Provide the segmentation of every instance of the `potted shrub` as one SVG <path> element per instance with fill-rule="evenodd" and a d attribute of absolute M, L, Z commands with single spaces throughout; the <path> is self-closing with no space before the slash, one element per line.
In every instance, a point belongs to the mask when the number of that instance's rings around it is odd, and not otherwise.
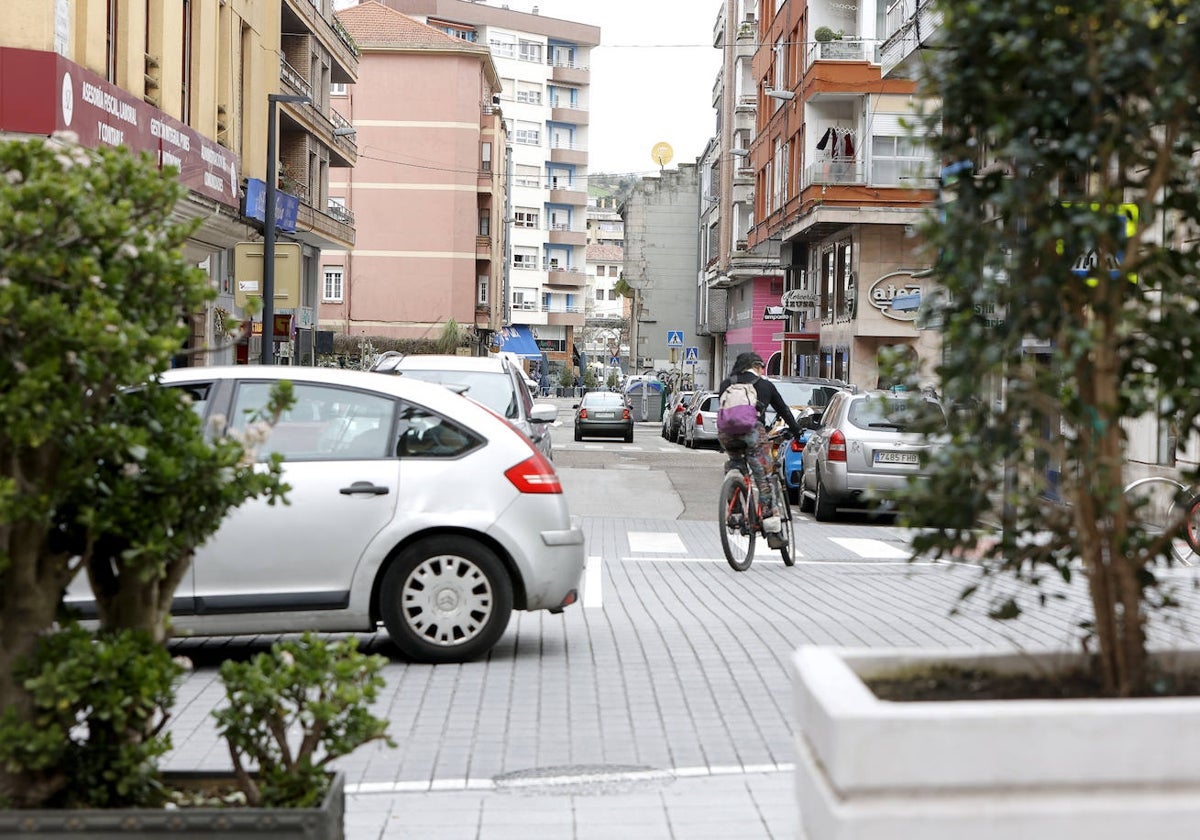
<path fill-rule="evenodd" d="M 817 42 L 826 43 L 836 39 L 840 41 L 841 35 L 827 26 L 819 26 L 814 33 L 814 38 Z"/>
<path fill-rule="evenodd" d="M 171 210 L 184 193 L 175 172 L 119 149 L 88 150 L 57 137 L 0 142 L 0 334 L 0 659 L 0 806 L 8 823 L 41 809 L 155 807 L 163 803 L 163 781 L 156 762 L 171 746 L 165 730 L 179 669 L 166 652 L 170 603 L 197 546 L 215 532 L 228 510 L 257 495 L 283 500 L 278 462 L 258 470 L 247 443 L 230 438 L 208 439 L 186 395 L 155 384 L 155 374 L 168 368 L 188 334 L 186 315 L 202 310 L 214 293 L 205 274 L 190 266 L 181 250 L 195 224 L 172 221 Z M 88 577 L 98 604 L 98 629 L 88 633 L 67 621 L 61 595 L 76 574 Z M 287 387 L 278 390 L 264 422 L 270 422 L 291 399 Z"/>
<path fill-rule="evenodd" d="M 1194 439 L 1200 414 L 1200 371 L 1195 364 L 1195 285 L 1200 259 L 1191 239 L 1200 217 L 1193 150 L 1200 145 L 1200 114 L 1192 102 L 1200 74 L 1166 59 L 1200 35 L 1200 19 L 1178 17 L 1175 4 L 1099 0 L 1067 6 L 1039 0 L 1010 0 L 989 4 L 938 3 L 940 46 L 925 64 L 924 91 L 937 105 L 924 124 L 932 157 L 943 165 L 943 202 L 924 232 L 931 249 L 944 348 L 934 382 L 952 416 L 948 444 L 936 454 L 933 479 L 912 489 L 901 505 L 924 530 L 913 540 L 916 554 L 954 560 L 969 556 L 983 571 L 963 595 L 986 598 L 995 575 L 1011 575 L 1026 586 L 987 605 L 995 620 L 1012 617 L 1049 596 L 1044 584 L 1056 580 L 1085 586 L 1092 606 L 1073 649 L 1051 657 L 902 654 L 889 664 L 882 655 L 801 651 L 795 660 L 800 720 L 798 782 L 807 837 L 1111 836 L 1132 830 L 1158 838 L 1193 834 L 1200 773 L 1172 757 L 1200 707 L 1192 678 L 1200 664 L 1195 657 L 1150 651 L 1153 628 L 1179 603 L 1163 570 L 1172 563 L 1171 532 L 1141 527 L 1136 503 L 1122 494 L 1132 421 L 1150 415 Z M 1046 690 L 1078 685 L 1081 699 L 900 702 L 882 699 L 866 686 L 890 675 L 902 677 L 912 699 L 917 681 L 937 685 L 971 674 L 954 698 L 991 697 L 1017 678 Z M 950 526 L 965 516 L 1004 523 L 998 535 Z M 1073 44 L 1030 61 L 1025 44 Z M 910 388 L 928 384 L 928 371 L 906 370 Z"/>

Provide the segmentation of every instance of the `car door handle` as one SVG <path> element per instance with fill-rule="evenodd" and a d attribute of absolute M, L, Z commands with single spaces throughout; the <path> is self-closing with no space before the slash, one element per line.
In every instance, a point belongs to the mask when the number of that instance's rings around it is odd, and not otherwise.
<path fill-rule="evenodd" d="M 366 481 L 358 481 L 347 487 L 343 487 L 338 492 L 343 495 L 367 494 L 374 495 L 385 495 L 390 492 L 388 487 L 376 485 Z"/>

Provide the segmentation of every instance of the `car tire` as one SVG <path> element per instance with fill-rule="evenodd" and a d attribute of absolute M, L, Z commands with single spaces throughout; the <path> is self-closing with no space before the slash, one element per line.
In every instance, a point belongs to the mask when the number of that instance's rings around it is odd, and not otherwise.
<path fill-rule="evenodd" d="M 624 437 L 624 443 L 632 443 L 634 439 L 633 431 L 629 431 Z"/>
<path fill-rule="evenodd" d="M 583 437 L 580 430 L 578 426 L 576 426 L 574 432 L 574 441 L 578 442 L 582 441 Z"/>
<path fill-rule="evenodd" d="M 810 513 L 813 509 L 813 499 L 804 492 L 803 486 L 802 485 L 798 492 L 799 496 L 798 503 L 798 507 L 802 513 Z"/>
<path fill-rule="evenodd" d="M 421 540 L 406 548 L 388 567 L 380 586 L 380 613 L 391 640 L 404 655 L 413 661 L 433 664 L 470 661 L 488 652 L 505 632 L 513 609 L 513 586 L 507 569 L 493 551 L 475 540 L 453 536 L 439 536 Z"/>
<path fill-rule="evenodd" d="M 834 517 L 836 512 L 834 503 L 829 497 L 827 492 L 819 475 L 818 474 L 816 485 L 815 498 L 813 504 L 815 520 L 824 522 L 831 521 Z"/>
<path fill-rule="evenodd" d="M 685 435 L 684 442 L 686 448 L 691 449 L 695 449 L 696 444 L 693 436 Z"/>

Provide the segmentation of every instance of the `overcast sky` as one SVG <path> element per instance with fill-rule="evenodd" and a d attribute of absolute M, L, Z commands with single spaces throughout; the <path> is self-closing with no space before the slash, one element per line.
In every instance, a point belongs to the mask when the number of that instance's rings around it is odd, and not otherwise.
<path fill-rule="evenodd" d="M 535 5 L 541 15 L 597 26 L 601 29 L 601 45 L 593 49 L 590 72 L 589 169 L 593 172 L 647 173 L 659 170 L 650 152 L 658 142 L 670 143 L 675 156 L 667 168 L 695 161 L 715 131 L 715 112 L 712 106 L 712 91 L 721 60 L 721 51 L 712 46 L 713 28 L 723 0 L 489 0 L 489 5 L 507 5 L 514 11 L 530 12 Z"/>
<path fill-rule="evenodd" d="M 529 13 L 537 6 L 541 15 L 600 27 L 602 45 L 593 49 L 590 65 L 589 168 L 592 172 L 648 174 L 659 170 L 650 152 L 661 141 L 673 148 L 673 158 L 666 168 L 694 162 L 716 129 L 712 92 L 721 58 L 720 51 L 712 46 L 713 27 L 723 0 L 488 0 L 488 5 Z M 354 0 L 334 0 L 338 8 L 354 4 Z"/>

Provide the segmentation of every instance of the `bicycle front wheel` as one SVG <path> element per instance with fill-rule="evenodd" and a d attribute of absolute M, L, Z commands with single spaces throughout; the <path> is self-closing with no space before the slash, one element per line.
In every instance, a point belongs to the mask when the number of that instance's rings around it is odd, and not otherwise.
<path fill-rule="evenodd" d="M 753 561 L 756 535 L 754 528 L 753 511 L 741 474 L 732 470 L 726 477 L 721 487 L 718 517 L 721 544 L 729 565 L 736 571 L 746 571 Z"/>
<path fill-rule="evenodd" d="M 780 475 L 776 474 L 774 479 L 775 483 L 774 490 L 776 497 L 776 509 L 781 521 L 781 532 L 785 542 L 784 546 L 780 549 L 781 556 L 785 565 L 790 567 L 795 564 L 793 521 L 786 485 Z"/>

